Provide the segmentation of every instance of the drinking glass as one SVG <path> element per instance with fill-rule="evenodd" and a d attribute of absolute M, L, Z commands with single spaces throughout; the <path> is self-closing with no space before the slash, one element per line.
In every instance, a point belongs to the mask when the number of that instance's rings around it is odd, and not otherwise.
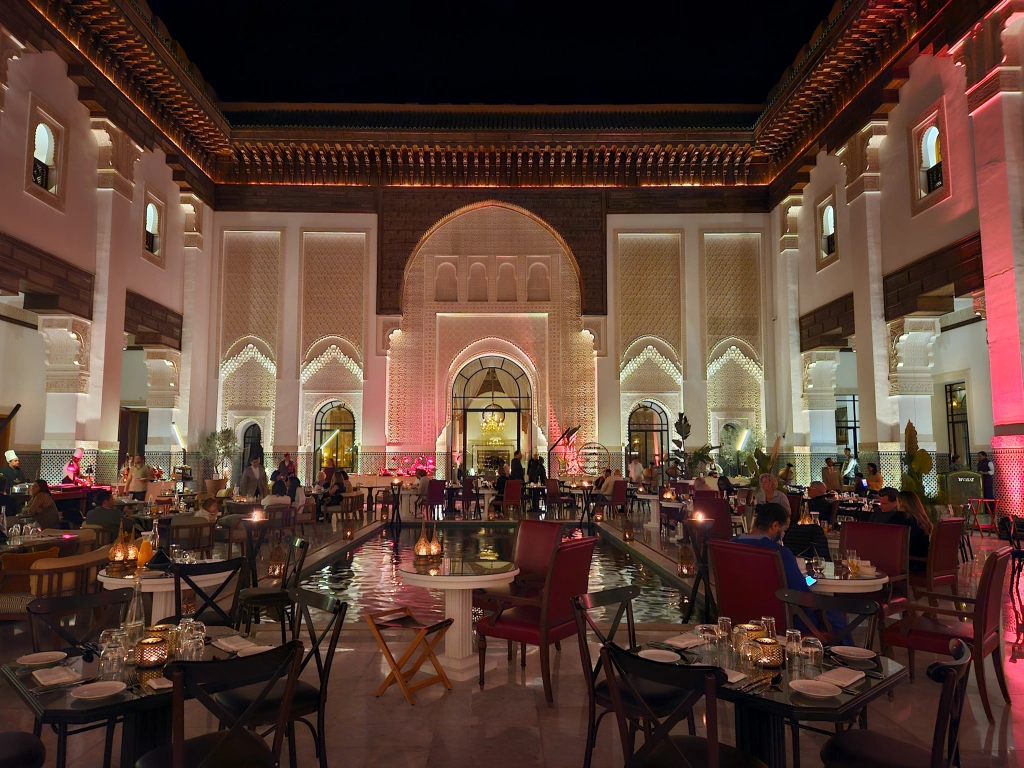
<path fill-rule="evenodd" d="M 816 556 L 811 559 L 812 567 L 812 576 L 816 578 L 821 578 L 825 569 L 825 559 L 821 556 Z"/>
<path fill-rule="evenodd" d="M 756 642 L 744 642 L 740 648 L 739 657 L 739 662 L 741 666 L 740 671 L 750 674 L 757 671 L 758 666 L 761 656 L 761 648 Z"/>
<path fill-rule="evenodd" d="M 776 639 L 776 627 L 775 618 L 772 616 L 762 616 L 760 620 L 767 633 L 767 637 L 771 639 Z"/>
<path fill-rule="evenodd" d="M 185 642 L 184 647 L 180 655 L 181 659 L 187 661 L 203 661 L 204 643 L 202 636 L 197 637 L 193 635 Z"/>
<path fill-rule="evenodd" d="M 801 646 L 801 631 L 793 629 L 786 629 L 785 641 L 787 660 L 791 666 L 799 661 Z"/>
<path fill-rule="evenodd" d="M 20 524 L 15 523 L 9 527 L 8 533 L 12 537 L 20 537 L 22 528 Z"/>
<path fill-rule="evenodd" d="M 737 653 L 740 653 L 742 647 L 747 641 L 748 634 L 746 629 L 742 627 L 737 627 L 733 629 L 732 638 L 733 646 Z"/>
<path fill-rule="evenodd" d="M 844 556 L 844 564 L 852 571 L 855 567 L 857 559 L 857 554 L 856 550 L 850 549 L 846 549 Z"/>
<path fill-rule="evenodd" d="M 806 637 L 801 640 L 801 655 L 810 675 L 818 670 L 819 672 L 823 662 L 824 650 L 821 641 L 813 637 Z"/>
<path fill-rule="evenodd" d="M 730 617 L 719 617 L 718 621 L 718 625 L 720 637 L 726 640 L 730 639 L 732 635 L 732 621 Z"/>
<path fill-rule="evenodd" d="M 173 562 L 181 562 L 182 554 L 182 549 L 181 545 L 172 544 L 170 547 L 170 556 Z"/>
<path fill-rule="evenodd" d="M 100 657 L 97 673 L 98 678 L 103 681 L 118 681 L 122 680 L 124 674 L 125 656 L 125 649 L 115 640 L 107 645 L 104 649 Z"/>

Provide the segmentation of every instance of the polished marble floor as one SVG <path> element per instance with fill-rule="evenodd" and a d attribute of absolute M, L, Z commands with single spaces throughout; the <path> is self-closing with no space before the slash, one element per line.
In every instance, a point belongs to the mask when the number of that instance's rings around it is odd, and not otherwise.
<path fill-rule="evenodd" d="M 436 685 L 421 692 L 416 707 L 409 706 L 394 687 L 378 700 L 373 694 L 388 669 L 367 631 L 359 629 L 344 630 L 330 686 L 327 742 L 330 765 L 336 768 L 424 768 L 436 766 L 537 767 L 560 768 L 582 765 L 586 725 L 586 693 L 578 646 L 566 641 L 560 653 L 553 653 L 554 707 L 544 701 L 536 648 L 530 650 L 525 671 L 516 663 L 506 664 L 504 643 L 494 643 L 489 651 L 499 660 L 498 669 L 488 673 L 486 687 L 480 691 L 475 681 L 456 682 L 451 693 Z M 1024 663 L 1024 639 L 1020 595 L 1012 601 L 1008 592 L 1004 610 L 1004 649 L 1007 677 L 1013 705 L 1002 702 L 989 664 L 987 676 L 996 723 L 987 723 L 972 675 L 961 731 L 962 763 L 965 768 L 1013 767 L 1021 763 L 1018 744 L 1024 744 Z M 922 673 L 933 658 L 918 653 L 916 682 L 898 687 L 894 701 L 883 699 L 870 706 L 870 727 L 925 747 L 930 744 L 939 688 Z M 100 768 L 102 761 L 102 730 L 70 739 L 69 767 Z M 613 719 L 604 719 L 593 761 L 595 768 L 623 765 Z M 32 723 L 26 709 L 7 691 L 0 688 L 0 717 L 3 729 L 31 730 Z M 0 656 L 8 661 L 30 646 L 21 624 L 0 624 Z M 825 737 L 806 732 L 802 737 L 801 766 L 821 765 L 817 754 Z M 299 765 L 317 765 L 308 733 L 298 733 Z M 216 726 L 195 703 L 189 730 L 196 735 Z M 721 739 L 733 744 L 731 704 L 720 703 Z M 640 640 L 664 638 L 668 633 L 642 630 Z M 43 736 L 52 755 L 54 747 L 53 734 Z M 991 538 L 983 543 L 975 539 L 975 548 L 995 546 Z M 895 659 L 905 663 L 906 655 L 896 650 Z M 270 628 L 266 637 L 272 642 L 277 632 Z"/>

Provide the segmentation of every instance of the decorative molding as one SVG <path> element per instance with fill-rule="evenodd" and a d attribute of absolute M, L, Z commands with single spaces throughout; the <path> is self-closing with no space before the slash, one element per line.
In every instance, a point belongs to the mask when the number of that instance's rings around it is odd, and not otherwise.
<path fill-rule="evenodd" d="M 801 356 L 802 366 L 802 386 L 804 407 L 808 410 L 835 410 L 836 406 L 835 390 L 836 386 L 836 375 L 839 363 L 839 350 L 818 350 L 803 352 Z"/>
<path fill-rule="evenodd" d="M 701 307 L 705 341 L 702 357 L 707 365 L 715 348 L 724 340 L 735 338 L 745 343 L 759 361 L 762 355 L 764 278 L 761 254 L 762 233 L 758 231 L 729 233 L 702 231 L 699 235 L 701 246 L 703 301 Z"/>
<path fill-rule="evenodd" d="M 203 202 L 197 195 L 191 192 L 182 192 L 180 196 L 180 204 L 182 208 L 184 229 L 184 247 L 203 249 Z"/>
<path fill-rule="evenodd" d="M 233 357 L 223 362 L 220 367 L 220 375 L 222 379 L 227 377 L 235 373 L 245 364 L 251 361 L 255 361 L 267 371 L 276 378 L 276 364 L 260 351 L 252 344 L 247 344 L 243 350 Z"/>
<path fill-rule="evenodd" d="M 147 396 L 146 405 L 150 408 L 174 408 L 178 407 L 180 391 L 180 381 L 181 353 L 176 350 L 153 348 L 145 348 L 144 353 L 144 361 L 147 367 Z"/>
<path fill-rule="evenodd" d="M 87 394 L 89 386 L 91 357 L 91 321 L 82 319 L 72 315 L 50 315 L 40 317 L 38 329 L 46 343 L 46 393 L 64 393 Z"/>
<path fill-rule="evenodd" d="M 141 159 L 142 149 L 107 118 L 91 118 L 90 127 L 98 146 L 97 173 L 97 189 L 112 189 L 131 202 L 134 194 L 134 175 L 135 163 Z"/>
<path fill-rule="evenodd" d="M 846 169 L 846 200 L 847 206 L 866 191 L 880 191 L 880 168 L 879 153 L 886 136 L 888 126 L 886 121 L 872 120 L 857 133 L 836 153 Z"/>
<path fill-rule="evenodd" d="M 8 67 L 11 60 L 19 58 L 25 53 L 26 46 L 0 25 L 0 114 L 4 110 L 8 76 Z"/>
<path fill-rule="evenodd" d="M 386 355 L 390 352 L 392 334 L 396 332 L 401 332 L 402 317 L 399 315 L 378 315 L 376 319 L 377 331 L 375 335 L 377 342 L 376 353 L 381 356 Z"/>
<path fill-rule="evenodd" d="M 737 418 L 747 422 L 750 429 L 758 435 L 763 435 L 764 430 L 763 405 L 763 371 L 758 363 L 748 357 L 735 346 L 730 346 L 724 353 L 709 364 L 707 370 L 708 440 L 716 443 L 721 424 L 730 419 Z"/>
<path fill-rule="evenodd" d="M 363 380 L 363 373 L 358 363 L 345 354 L 336 345 L 332 345 L 303 367 L 300 374 L 300 380 L 304 386 L 311 378 L 331 365 L 340 365 L 352 375 L 361 387 Z"/>
<path fill-rule="evenodd" d="M 1024 2 L 1020 0 L 1005 0 L 999 3 L 950 48 L 949 52 L 956 64 L 964 69 L 966 77 L 968 110 L 971 114 L 1000 93 L 1021 91 L 1020 34 L 1024 21 L 1021 16 L 1024 11 Z"/>
<path fill-rule="evenodd" d="M 779 205 L 780 217 L 780 233 L 779 250 L 799 249 L 799 216 L 802 209 L 802 194 L 793 194 L 786 197 Z"/>
<path fill-rule="evenodd" d="M 273 444 L 274 412 L 276 400 L 276 364 L 252 344 L 248 344 L 238 354 L 223 362 L 220 367 L 221 391 L 221 426 L 238 430 L 247 420 L 260 425 L 265 450 L 270 450 Z"/>
<path fill-rule="evenodd" d="M 648 363 L 652 364 L 671 379 L 677 386 L 681 386 L 683 378 L 675 364 L 661 354 L 655 347 L 648 345 L 644 350 L 624 364 L 620 370 L 620 388 L 629 379 Z M 653 391 L 667 392 L 672 389 L 657 389 Z"/>
<path fill-rule="evenodd" d="M 597 357 L 608 357 L 607 335 L 607 316 L 599 315 L 587 315 L 582 317 L 583 327 L 593 338 L 594 352 Z"/>
<path fill-rule="evenodd" d="M 938 317 L 919 317 L 907 316 L 888 323 L 889 347 L 889 395 L 909 394 L 922 395 L 932 395 L 934 390 L 931 371 L 933 364 L 933 351 L 934 343 L 941 331 L 940 321 Z"/>

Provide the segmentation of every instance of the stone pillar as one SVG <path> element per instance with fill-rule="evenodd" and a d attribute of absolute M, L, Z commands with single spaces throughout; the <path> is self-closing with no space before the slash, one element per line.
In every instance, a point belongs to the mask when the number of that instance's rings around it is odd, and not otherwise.
<path fill-rule="evenodd" d="M 92 322 L 72 315 L 45 315 L 40 317 L 38 329 L 46 343 L 46 379 L 44 436 L 41 449 L 69 449 L 79 446 L 95 449 L 96 443 L 88 444 L 86 440 L 86 402 L 90 387 L 91 343 Z"/>
<path fill-rule="evenodd" d="M 300 442 L 299 431 L 300 401 L 299 356 L 294 352 L 300 343 L 301 333 L 300 277 L 303 246 L 301 232 L 296 228 L 285 228 L 282 233 L 282 251 L 281 260 L 283 267 L 280 300 L 281 306 L 280 321 L 279 349 L 275 351 L 277 358 L 277 376 L 274 411 L 273 447 L 264 443 L 265 450 L 280 454 L 284 452 L 296 453 Z M 301 298 L 313 301 L 314 297 Z"/>
<path fill-rule="evenodd" d="M 7 30 L 0 25 L 0 113 L 4 111 L 5 97 L 7 89 L 8 67 L 10 60 L 22 57 L 26 47 Z"/>
<path fill-rule="evenodd" d="M 181 464 L 182 449 L 177 440 L 172 424 L 176 424 L 175 412 L 179 404 L 180 394 L 180 370 L 182 354 L 176 350 L 162 347 L 144 349 L 144 360 L 147 367 L 147 405 L 149 415 L 146 451 L 164 454 L 171 453 L 170 466 L 166 468 L 169 474 L 173 467 Z"/>
<path fill-rule="evenodd" d="M 141 149 L 117 127 L 104 117 L 91 120 L 91 129 L 98 146 L 97 165 L 97 220 L 96 271 L 93 312 L 91 377 L 88 404 L 87 434 L 100 451 L 112 452 L 113 456 L 101 456 L 98 478 L 109 481 L 116 477 L 116 457 L 120 411 L 126 287 L 125 270 L 115 264 L 135 255 L 133 249 L 140 249 L 140 241 L 131 228 L 131 205 L 134 192 L 134 166 L 141 156 Z"/>
<path fill-rule="evenodd" d="M 950 51 L 966 72 L 969 111 L 972 119 L 983 264 L 994 430 L 995 494 L 1013 515 L 1024 515 L 1024 311 L 1024 226 L 1020 214 L 1024 201 L 1024 126 L 1022 122 L 1021 68 L 1024 1 L 1011 0 L 998 6 Z"/>
<path fill-rule="evenodd" d="M 897 449 L 891 442 L 900 440 L 899 427 L 889 394 L 889 338 L 884 315 L 879 149 L 886 136 L 887 123 L 873 120 L 860 130 L 837 154 L 846 167 L 847 178 L 846 195 L 849 218 L 851 259 L 863 272 L 853 286 L 860 428 L 859 448 L 867 451 Z"/>
<path fill-rule="evenodd" d="M 817 349 L 802 353 L 802 399 L 806 419 L 809 425 L 809 440 L 812 453 L 833 453 L 837 452 L 835 415 L 836 407 L 835 389 L 836 385 L 836 373 L 839 362 L 839 351 L 834 349 Z"/>
<path fill-rule="evenodd" d="M 780 298 L 777 313 L 785 321 L 778 340 L 782 358 L 789 367 L 788 388 L 785 398 L 785 405 L 789 413 L 788 425 L 786 414 L 782 415 L 783 432 L 788 431 L 787 445 L 806 447 L 810 432 L 810 427 L 802 396 L 802 378 L 803 370 L 801 362 L 799 320 L 799 255 L 798 224 L 802 203 L 802 195 L 796 194 L 787 197 L 780 205 L 780 229 L 779 254 L 776 273 L 777 294 Z"/>
<path fill-rule="evenodd" d="M 939 317 L 906 316 L 888 323 L 890 356 L 888 377 L 889 391 L 900 428 L 904 429 L 908 421 L 912 421 L 918 433 L 920 447 L 930 451 L 935 449 L 934 431 L 932 420 L 932 398 L 934 390 L 932 375 L 934 342 L 941 331 Z"/>
<path fill-rule="evenodd" d="M 200 259 L 203 247 L 203 228 L 204 208 L 200 199 L 192 193 L 182 191 L 180 201 L 184 216 L 184 227 L 183 318 L 180 360 L 178 368 L 176 428 L 186 446 L 197 448 L 205 433 L 202 427 L 193 428 L 193 405 L 191 397 L 193 381 L 193 361 L 196 355 L 201 355 L 207 349 L 206 344 L 196 344 L 197 327 L 201 334 L 210 327 L 208 302 L 196 298 L 203 285 L 209 291 L 209 280 L 200 278 Z M 205 411 L 200 401 L 197 409 L 201 414 Z M 198 380 L 199 392 L 203 391 L 202 382 Z M 205 365 L 199 365 L 200 370 L 205 370 Z M 204 278 L 207 272 L 204 265 Z"/>

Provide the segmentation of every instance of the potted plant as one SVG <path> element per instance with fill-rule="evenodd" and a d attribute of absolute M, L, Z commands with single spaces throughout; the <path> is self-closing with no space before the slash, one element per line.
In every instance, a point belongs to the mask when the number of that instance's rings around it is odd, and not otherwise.
<path fill-rule="evenodd" d="M 917 496 L 933 521 L 938 519 L 938 507 L 943 506 L 945 502 L 944 495 L 932 496 L 925 491 L 924 477 L 933 471 L 933 460 L 929 453 L 919 447 L 917 429 L 909 419 L 905 429 L 905 453 L 902 461 L 903 465 L 900 486 L 900 491 L 909 491 Z"/>
<path fill-rule="evenodd" d="M 691 425 L 684 413 L 679 413 L 678 418 L 673 427 L 678 437 L 671 439 L 674 446 L 673 456 L 678 462 L 687 477 L 692 477 L 713 462 L 711 444 L 706 444 L 687 455 L 685 448 L 685 441 L 691 434 Z"/>
<path fill-rule="evenodd" d="M 212 479 L 206 479 L 205 484 L 207 492 L 213 494 L 226 488 L 227 478 L 223 476 L 229 458 L 238 452 L 239 448 L 235 434 L 231 429 L 227 428 L 218 431 L 212 432 L 202 441 L 199 451 L 202 458 L 214 467 L 216 477 Z"/>

